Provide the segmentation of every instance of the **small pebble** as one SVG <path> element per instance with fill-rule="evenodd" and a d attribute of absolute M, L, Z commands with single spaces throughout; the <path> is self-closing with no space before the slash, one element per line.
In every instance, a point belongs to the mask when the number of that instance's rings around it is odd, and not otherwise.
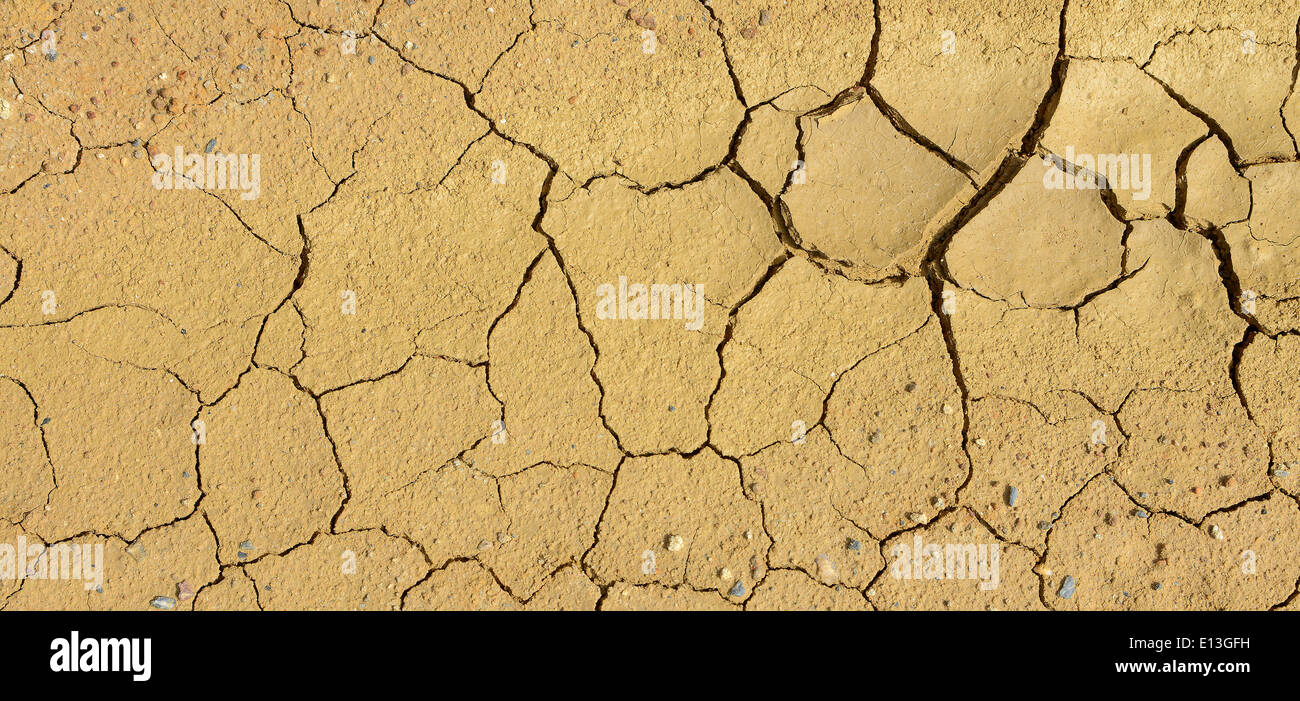
<path fill-rule="evenodd" d="M 682 536 L 678 535 L 669 535 L 666 541 L 666 546 L 669 551 L 674 552 L 680 551 L 684 545 L 684 540 Z"/>
<path fill-rule="evenodd" d="M 728 592 L 729 596 L 740 598 L 746 595 L 746 591 L 745 587 L 741 581 L 737 580 Z"/>
<path fill-rule="evenodd" d="M 760 26 L 765 26 L 769 24 L 771 20 L 771 14 L 770 10 L 764 9 L 760 11 L 759 18 L 758 22 Z"/>
<path fill-rule="evenodd" d="M 212 153 L 216 147 L 218 142 L 216 138 L 214 138 L 209 140 L 205 146 L 204 153 Z"/>
<path fill-rule="evenodd" d="M 1014 486 L 1008 486 L 1007 491 L 1006 500 L 1008 506 L 1013 507 L 1015 506 L 1018 500 L 1018 489 Z"/>
<path fill-rule="evenodd" d="M 1134 515 L 1139 518 L 1146 519 L 1150 517 L 1150 514 L 1146 511 L 1142 509 L 1137 509 Z"/>
<path fill-rule="evenodd" d="M 815 559 L 817 567 L 818 576 L 823 583 L 829 584 L 836 583 L 838 576 L 838 572 L 832 560 L 826 554 L 820 554 Z"/>
<path fill-rule="evenodd" d="M 170 610 L 174 608 L 177 602 L 175 598 L 163 596 L 159 596 L 152 599 L 150 602 L 152 608 L 164 610 Z"/>
<path fill-rule="evenodd" d="M 1072 576 L 1066 575 L 1058 592 L 1058 597 L 1065 599 L 1070 599 L 1074 595 L 1076 588 L 1075 580 Z"/>
<path fill-rule="evenodd" d="M 861 550 L 862 546 L 861 542 L 857 540 L 851 539 L 847 542 L 847 547 L 850 551 L 857 552 Z"/>
<path fill-rule="evenodd" d="M 1224 534 L 1221 528 L 1217 525 L 1212 524 L 1209 528 L 1209 532 L 1212 537 L 1217 540 L 1224 540 Z"/>

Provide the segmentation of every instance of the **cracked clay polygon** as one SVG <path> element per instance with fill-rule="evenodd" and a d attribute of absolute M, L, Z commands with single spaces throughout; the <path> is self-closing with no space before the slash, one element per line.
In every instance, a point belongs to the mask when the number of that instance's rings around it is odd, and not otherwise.
<path fill-rule="evenodd" d="M 1293 211 L 1300 190 L 1299 5 L 1293 0 L 1071 0 L 978 7 L 967 1 L 733 0 L 450 0 L 88 4 L 23 0 L 0 5 L 0 543 L 46 553 L 20 572 L 0 557 L 0 610 L 848 610 L 1297 609 L 1300 517 L 1300 234 Z M 100 564 L 78 580 L 36 576 L 68 546 L 103 550 Z"/>

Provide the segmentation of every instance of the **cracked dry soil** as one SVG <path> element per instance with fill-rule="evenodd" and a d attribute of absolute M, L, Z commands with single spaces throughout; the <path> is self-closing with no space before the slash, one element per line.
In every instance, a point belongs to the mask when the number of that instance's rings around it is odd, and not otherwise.
<path fill-rule="evenodd" d="M 0 564 L 2 609 L 1276 609 L 1300 607 L 1300 241 L 1296 82 L 1300 10 L 1297 0 L 1041 1 L 903 0 L 294 0 L 233 2 L 22 0 L 3 4 L 0 109 L 0 543 L 102 545 L 102 580 L 93 588 Z M 963 573 L 923 544 L 1000 554 Z"/>

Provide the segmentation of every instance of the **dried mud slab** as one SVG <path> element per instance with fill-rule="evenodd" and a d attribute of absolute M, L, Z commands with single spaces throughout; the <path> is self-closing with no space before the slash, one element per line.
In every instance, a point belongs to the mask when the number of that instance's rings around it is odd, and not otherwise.
<path fill-rule="evenodd" d="M 523 0 L 453 0 L 434 4 L 381 3 L 375 25 L 375 32 L 388 44 L 401 48 L 402 56 L 422 69 L 450 78 L 476 92 L 482 87 L 483 79 L 506 51 L 517 43 L 524 33 L 534 28 L 532 21 L 533 3 Z M 461 37 L 474 36 L 473 42 L 464 42 Z"/>
<path fill-rule="evenodd" d="M 1201 529 L 1170 515 L 1143 511 L 1106 477 L 1097 478 L 1064 507 L 1061 521 L 1052 532 L 1046 557 L 1039 570 L 1044 582 L 1044 599 L 1054 609 L 1199 610 L 1266 609 L 1285 600 L 1293 592 L 1300 567 L 1294 542 L 1284 535 L 1296 529 L 1300 514 L 1293 499 L 1274 493 L 1225 512 L 1211 514 Z M 1072 578 L 1073 586 L 1065 586 L 1066 577 Z"/>
<path fill-rule="evenodd" d="M 1246 0 L 1224 4 L 1215 0 L 1192 0 L 1174 3 L 1157 0 L 1100 0 L 1096 2 L 1068 4 L 1066 14 L 1068 55 L 1110 59 L 1131 59 L 1139 63 L 1147 62 L 1160 45 L 1180 36 L 1215 27 L 1252 31 L 1257 42 L 1276 44 L 1295 40 L 1295 16 L 1300 7 L 1292 0 Z"/>
<path fill-rule="evenodd" d="M 305 356 L 301 350 L 305 340 L 305 330 L 300 312 L 294 304 L 283 303 L 278 309 L 267 316 L 261 328 L 261 332 L 253 358 L 253 363 L 260 367 L 268 367 L 288 374 Z"/>
<path fill-rule="evenodd" d="M 798 170 L 801 164 L 795 146 L 798 136 L 798 112 L 782 109 L 779 102 L 761 105 L 750 112 L 736 154 L 736 162 L 746 175 L 758 183 L 768 197 L 775 197 L 783 190 L 791 174 Z"/>
<path fill-rule="evenodd" d="M 1273 333 L 1300 329 L 1300 277 L 1296 274 L 1300 261 L 1300 228 L 1295 219 L 1292 204 L 1300 193 L 1300 165 L 1292 163 L 1254 165 L 1244 171 L 1250 181 L 1253 205 L 1248 222 L 1228 225 L 1223 231 L 1242 290 L 1243 309 Z"/>
<path fill-rule="evenodd" d="M 1281 30 L 1281 23 L 1268 16 L 1270 27 L 1227 28 L 1178 34 L 1159 46 L 1144 69 L 1197 109 L 1208 115 L 1229 138 L 1237 157 L 1248 163 L 1296 156 L 1296 146 L 1285 126 L 1281 109 L 1292 88 L 1292 72 L 1296 62 L 1295 31 L 1282 43 L 1259 42 L 1258 32 L 1262 29 Z"/>
<path fill-rule="evenodd" d="M 658 584 L 717 594 L 739 602 L 752 590 L 754 563 L 760 563 L 771 542 L 763 529 L 763 516 L 759 505 L 741 490 L 738 465 L 707 450 L 689 458 L 672 455 L 630 458 L 620 466 L 618 479 L 608 498 L 594 547 L 584 559 L 598 583 Z"/>
<path fill-rule="evenodd" d="M 604 389 L 602 415 L 624 449 L 634 454 L 667 450 L 691 451 L 703 444 L 707 436 L 706 405 L 720 375 L 717 347 L 725 328 L 728 311 L 749 294 L 781 251 L 768 211 L 742 180 L 729 172 L 716 172 L 697 183 L 646 195 L 611 178 L 600 180 L 548 208 L 541 227 L 552 236 L 578 300 L 578 316 L 596 348 L 595 376 Z M 703 255 L 708 250 L 729 250 L 725 258 Z"/>
<path fill-rule="evenodd" d="M 873 609 L 859 591 L 842 586 L 828 587 L 819 583 L 802 573 L 784 570 L 772 570 L 755 590 L 753 597 L 746 602 L 745 611 L 868 611 Z"/>
<path fill-rule="evenodd" d="M 15 406 L 30 422 L 34 417 L 51 469 L 38 472 L 34 487 L 49 493 L 24 520 L 24 528 L 50 542 L 89 532 L 134 539 L 143 531 L 192 514 L 200 494 L 191 424 L 199 409 L 198 400 L 167 372 L 137 368 L 94 356 L 79 348 L 66 324 L 0 329 L 0 373 L 6 386 L 19 383 L 29 404 Z M 49 491 L 47 479 L 58 485 Z M 23 442 L 39 438 L 29 434 Z"/>
<path fill-rule="evenodd" d="M 861 467 L 867 478 L 868 492 L 851 494 L 859 500 L 856 520 L 879 537 L 933 517 L 946 504 L 955 503 L 955 491 L 969 476 L 969 463 L 963 447 L 963 394 L 955 381 L 938 324 L 928 323 L 923 329 L 869 357 L 845 374 L 827 403 L 825 425 L 842 455 Z"/>
<path fill-rule="evenodd" d="M 427 570 L 427 564 L 417 547 L 408 542 L 377 531 L 364 531 L 322 536 L 282 554 L 269 556 L 243 568 L 256 587 L 259 606 L 267 610 L 395 610 L 400 608 L 402 593 L 416 584 Z"/>
<path fill-rule="evenodd" d="M 179 54 L 190 61 L 191 67 L 176 69 L 161 81 L 173 78 L 185 84 L 196 83 L 206 92 L 196 94 L 196 98 L 207 95 L 209 102 L 219 94 L 244 102 L 267 95 L 268 91 L 284 89 L 288 82 L 292 67 L 286 44 L 288 38 L 300 33 L 284 3 L 256 3 L 241 7 L 231 4 L 209 4 L 199 6 L 154 2 L 147 7 L 153 15 L 152 21 L 165 32 L 167 40 Z M 151 21 L 148 17 L 138 16 L 139 21 Z M 194 106 L 201 109 L 201 101 Z M 129 9 L 126 18 L 131 21 Z"/>
<path fill-rule="evenodd" d="M 70 123 L 60 115 L 54 114 L 20 89 L 8 70 L 1 70 L 0 75 L 0 152 L 6 160 L 0 167 L 0 193 L 12 194 L 39 173 L 70 172 L 80 156 L 80 146 L 72 134 Z"/>
<path fill-rule="evenodd" d="M 224 93 L 246 101 L 286 84 L 290 67 L 284 39 L 297 31 L 284 4 L 269 4 L 252 9 L 226 9 L 216 5 L 189 8 L 154 2 L 137 9 L 100 9 L 80 3 L 71 3 L 51 27 L 53 52 L 33 43 L 34 52 L 18 54 L 24 62 L 13 74 L 19 85 L 54 113 L 72 121 L 72 132 L 83 147 L 101 147 L 148 138 L 176 115 L 205 106 Z"/>
<path fill-rule="evenodd" d="M 173 155 L 178 148 L 185 154 L 213 154 L 227 158 L 241 154 L 257 154 L 258 160 L 256 180 L 229 182 L 223 177 L 215 183 L 191 179 L 188 172 L 173 156 L 169 167 L 157 168 L 187 185 L 191 182 L 227 206 L 251 232 L 276 250 L 292 256 L 298 256 L 304 246 L 295 216 L 323 203 L 335 189 L 325 171 L 313 158 L 309 125 L 290 100 L 277 93 L 270 93 L 244 105 L 226 96 L 203 109 L 179 116 L 150 140 L 150 153 Z M 213 171 L 224 176 L 229 172 L 219 166 Z"/>
<path fill-rule="evenodd" d="M 799 88 L 815 87 L 822 97 L 819 101 L 811 93 L 801 106 L 806 110 L 825 103 L 828 99 L 861 80 L 870 54 L 875 25 L 873 4 L 864 0 L 832 0 L 817 3 L 797 2 L 774 3 L 761 0 L 716 0 L 706 4 L 719 23 L 718 30 L 724 40 L 730 65 L 734 70 L 741 94 L 749 105 L 757 105 Z"/>
<path fill-rule="evenodd" d="M 0 541 L 9 544 L 14 548 L 15 560 L 20 548 L 35 545 L 38 551 L 43 543 L 37 536 L 26 531 L 20 526 L 5 518 L 0 518 Z M 28 582 L 18 580 L 18 564 L 6 557 L 0 564 L 0 569 L 6 576 L 0 579 L 0 610 L 9 609 L 11 598 L 21 590 Z M 85 592 L 79 584 L 77 592 Z M 80 605 L 68 608 L 82 608 Z"/>
<path fill-rule="evenodd" d="M 193 607 L 195 592 L 202 585 L 216 580 L 219 574 L 216 539 L 208 524 L 200 517 L 195 516 L 148 532 L 128 544 L 116 539 L 105 542 L 104 579 L 101 592 L 96 589 L 88 598 L 91 610 L 188 610 Z"/>
<path fill-rule="evenodd" d="M 601 392 L 591 373 L 596 358 L 588 338 L 577 323 L 574 296 L 552 253 L 546 252 L 534 264 L 512 307 L 496 322 L 489 340 L 488 382 L 493 396 L 503 405 L 502 423 L 494 425 L 491 440 L 482 444 L 467 457 L 478 468 L 495 475 L 513 474 L 545 461 L 562 466 L 582 464 L 611 472 L 622 456 L 612 434 L 605 429 L 600 414 Z"/>
<path fill-rule="evenodd" d="M 495 610 L 512 611 L 523 610 L 546 611 L 595 610 L 603 592 L 574 567 L 566 566 L 549 578 L 538 592 L 524 603 L 514 598 L 500 584 L 489 571 L 474 561 L 456 561 L 431 573 L 427 579 L 409 591 L 405 598 L 404 610 Z"/>
<path fill-rule="evenodd" d="M 455 459 L 450 464 L 443 466 L 428 465 L 426 471 L 407 484 L 370 499 L 346 502 L 334 525 L 339 530 L 383 529 L 388 533 L 417 543 L 435 567 L 442 567 L 450 560 L 472 558 L 507 536 L 509 529 L 509 519 L 501 502 L 498 481 Z"/>
<path fill-rule="evenodd" d="M 1008 185 L 956 234 L 946 254 L 947 267 L 955 280 L 985 297 L 1033 307 L 1070 307 L 1079 305 L 1091 294 L 1103 289 L 1122 273 L 1126 226 L 1114 219 L 1095 190 L 1050 190 L 1043 185 L 1058 171 L 1053 163 L 1031 159 Z M 1061 275 L 1061 269 L 1070 269 L 1073 274 Z"/>
<path fill-rule="evenodd" d="M 202 506 L 220 540 L 221 564 L 236 564 L 283 551 L 329 529 L 331 520 L 345 496 L 345 483 L 337 465 L 315 399 L 295 387 L 290 377 L 260 369 L 245 374 L 239 385 L 214 405 L 198 412 L 205 431 L 197 453 L 203 476 L 204 500 Z"/>
<path fill-rule="evenodd" d="M 1062 90 L 1050 124 L 1042 136 L 1041 146 L 1072 167 L 1078 167 L 1095 174 L 1087 180 L 1094 184 L 1104 177 L 1126 219 L 1164 217 L 1176 204 L 1176 164 L 1183 149 L 1206 132 L 1204 124 L 1165 93 L 1158 83 L 1140 69 L 1126 62 L 1070 61 Z M 1127 174 L 1122 165 L 1128 160 Z M 1138 157 L 1136 168 L 1131 159 Z"/>
<path fill-rule="evenodd" d="M 579 562 L 584 553 L 595 543 L 595 532 L 613 483 L 612 476 L 595 469 L 581 466 L 565 468 L 544 464 L 499 479 L 501 500 L 510 522 L 509 531 L 479 557 L 513 594 L 521 598 L 530 598 L 543 586 L 547 577 L 562 565 Z"/>
<path fill-rule="evenodd" d="M 144 370 L 164 370 L 176 378 L 207 404 L 216 401 L 238 382 L 239 377 L 248 367 L 247 355 L 256 342 L 262 319 L 256 317 L 241 321 L 221 322 L 210 328 L 193 331 L 180 326 L 153 310 L 131 305 L 100 306 L 78 313 L 66 322 L 72 342 L 88 354 Z"/>
<path fill-rule="evenodd" d="M 23 265 L 21 279 L 0 311 L 0 325 L 28 325 L 68 320 L 85 313 L 115 307 L 125 310 L 122 326 L 106 323 L 96 330 L 102 354 L 124 362 L 171 369 L 209 402 L 234 385 L 236 375 L 247 367 L 260 319 L 290 290 L 299 262 L 255 237 L 223 203 L 201 190 L 154 188 L 152 169 L 143 149 L 125 147 L 87 153 L 74 174 L 42 176 L 25 186 L 22 198 L 0 197 L 0 245 Z M 87 197 L 93 197 L 97 205 L 87 208 Z"/>
<path fill-rule="evenodd" d="M 132 542 L 101 536 L 80 536 L 73 542 L 41 548 L 38 541 L 28 534 L 29 570 L 20 590 L 8 600 L 6 610 L 190 610 L 196 589 L 218 578 L 215 538 L 202 518 L 189 518 L 145 533 Z M 60 551 L 58 547 L 79 549 L 85 564 L 79 578 L 67 579 L 52 575 L 72 556 L 69 550 Z"/>
<path fill-rule="evenodd" d="M 886 284 L 866 286 L 824 273 L 802 258 L 792 258 L 768 281 L 758 295 L 745 304 L 736 318 L 732 334 L 721 353 L 725 373 L 709 408 L 711 442 L 726 455 L 747 455 L 773 443 L 787 440 L 822 421 L 825 401 L 844 374 L 884 348 L 916 332 L 930 320 L 930 292 L 922 279 L 913 279 L 902 285 Z"/>
<path fill-rule="evenodd" d="M 595 611 L 603 592 L 576 566 L 564 566 L 549 578 L 542 587 L 527 603 L 528 610 L 551 611 Z"/>
<path fill-rule="evenodd" d="M 1262 430 L 1251 420 L 1237 395 L 1227 386 L 1216 391 L 1134 391 L 1116 417 L 1128 439 L 1113 473 L 1120 484 L 1141 504 L 1152 510 L 1170 512 L 1198 521 L 1211 511 L 1227 508 L 1268 491 L 1269 448 Z"/>
<path fill-rule="evenodd" d="M 319 2 L 315 0 L 285 0 L 294 21 L 307 27 L 323 29 L 331 33 L 353 32 L 358 35 L 365 33 L 376 20 L 377 12 L 383 8 L 384 3 L 367 0 L 337 0 L 330 2 Z"/>
<path fill-rule="evenodd" d="M 500 69 L 489 73 L 475 102 L 503 133 L 536 147 L 553 158 L 564 172 L 580 183 L 595 175 L 619 173 L 644 186 L 684 182 L 723 160 L 745 111 L 736 95 L 718 35 L 709 29 L 707 8 L 689 0 L 664 0 L 650 14 L 654 22 L 631 20 L 629 10 L 612 3 L 573 3 L 560 0 L 537 0 L 533 16 L 538 28 L 525 34 L 499 61 Z"/>
<path fill-rule="evenodd" d="M 285 91 L 310 125 L 312 154 L 336 183 L 348 178 L 351 191 L 389 189 L 407 194 L 415 189 L 431 189 L 445 178 L 470 143 L 486 134 L 487 123 L 467 108 L 460 85 L 412 67 L 390 48 L 374 38 L 356 39 L 355 53 L 344 53 L 340 37 L 304 31 L 287 40 L 293 64 L 292 82 Z M 388 85 L 393 89 L 379 90 L 358 89 L 373 83 Z"/>
<path fill-rule="evenodd" d="M 842 585 L 855 588 L 864 588 L 884 566 L 877 548 L 878 542 L 868 529 L 876 486 L 865 469 L 842 457 L 823 428 L 817 428 L 800 444 L 778 444 L 742 461 L 746 487 L 763 507 L 764 526 L 773 541 L 766 560 L 772 567 L 799 570 L 826 586 Z M 755 577 L 761 574 L 765 564 L 761 559 L 749 563 Z"/>
<path fill-rule="evenodd" d="M 6 477 L 0 488 L 0 519 L 18 523 L 31 512 L 45 505 L 46 498 L 55 487 L 53 468 L 48 458 L 40 412 L 24 385 L 7 376 L 0 375 L 0 440 L 7 448 L 4 455 L 0 457 L 0 470 Z"/>
<path fill-rule="evenodd" d="M 1283 336 L 1276 339 L 1257 337 L 1243 351 L 1238 373 L 1243 398 L 1250 409 L 1254 422 L 1262 428 L 1267 440 L 1272 482 L 1293 496 L 1300 494 L 1300 429 L 1293 417 L 1300 407 L 1300 341 L 1295 336 Z"/>
<path fill-rule="evenodd" d="M 347 183 L 329 202 L 301 218 L 312 256 L 301 286 L 294 297 L 306 327 L 305 358 L 294 371 L 304 386 L 318 392 L 382 375 L 397 368 L 416 351 L 473 362 L 486 360 L 488 333 L 494 320 L 508 308 L 528 267 L 546 243 L 531 227 L 543 178 L 543 164 L 524 149 L 493 136 L 460 147 L 464 154 L 442 181 L 405 193 L 378 194 L 364 190 L 365 179 Z M 386 169 L 401 169 L 396 163 L 384 161 Z"/>
<path fill-rule="evenodd" d="M 1076 391 L 1107 412 L 1115 412 L 1134 388 L 1185 390 L 1232 389 L 1227 376 L 1235 345 L 1241 340 L 1246 322 L 1233 314 L 1219 277 L 1219 265 L 1210 241 L 1196 234 L 1180 231 L 1163 221 L 1135 222 L 1127 239 L 1127 258 L 1132 274 L 1075 310 L 1024 309 L 959 291 L 953 292 L 951 321 L 965 381 L 973 399 L 996 395 L 1029 402 L 1049 416 L 1062 414 L 1060 390 Z"/>
<path fill-rule="evenodd" d="M 1195 147 L 1187 159 L 1186 172 L 1186 191 L 1183 215 L 1189 223 L 1202 229 L 1210 227 L 1224 227 L 1229 224 L 1246 220 L 1250 215 L 1252 207 L 1251 184 L 1249 180 L 1236 172 L 1232 165 L 1230 156 L 1224 144 L 1218 137 L 1209 136 Z"/>
<path fill-rule="evenodd" d="M 625 582 L 616 582 L 609 589 L 599 606 L 601 611 L 638 611 L 651 610 L 674 611 L 741 611 L 740 607 L 724 600 L 711 593 L 695 591 L 684 587 L 671 588 L 660 585 L 636 585 Z"/>
<path fill-rule="evenodd" d="M 939 156 L 897 131 L 869 99 L 855 99 L 801 119 L 801 133 L 805 165 L 804 182 L 794 181 L 782 199 L 801 245 L 843 264 L 852 277 L 878 279 L 902 272 L 915 272 L 933 236 L 975 191 L 971 181 Z M 860 212 L 872 212 L 872 217 L 859 216 Z"/>
<path fill-rule="evenodd" d="M 425 580 L 409 591 L 405 598 L 403 610 L 451 610 L 506 611 L 522 610 L 520 603 L 504 591 L 490 573 L 479 564 L 472 561 L 456 561 L 439 570 L 435 571 Z"/>
<path fill-rule="evenodd" d="M 1116 461 L 1126 439 L 1113 418 L 1097 410 L 1084 397 L 1062 390 L 1054 414 L 1047 414 L 1026 401 L 991 395 L 972 401 L 970 425 L 972 477 L 961 493 L 961 502 L 970 506 L 1000 539 L 1041 551 L 1063 503 Z"/>
<path fill-rule="evenodd" d="M 193 606 L 193 610 L 238 611 L 252 611 L 261 610 L 258 604 L 256 586 L 240 568 L 228 568 L 223 570 L 219 580 L 200 590 L 196 593 Z"/>
<path fill-rule="evenodd" d="M 868 599 L 881 610 L 1039 610 L 1044 607 L 1038 597 L 1040 583 L 1034 572 L 1037 556 L 1026 547 L 1002 543 L 966 510 L 958 508 L 927 525 L 901 534 L 883 543 L 881 550 L 888 558 L 888 567 L 867 593 Z"/>
<path fill-rule="evenodd" d="M 348 477 L 349 505 L 369 504 L 414 482 L 418 477 L 445 464 L 491 433 L 493 422 L 499 420 L 500 408 L 487 386 L 484 369 L 442 359 L 416 356 L 395 373 L 376 380 L 356 384 L 322 395 L 319 403 L 343 471 Z M 393 440 L 395 435 L 420 436 L 423 440 Z"/>
<path fill-rule="evenodd" d="M 951 0 L 923 5 L 892 0 L 880 3 L 879 55 L 871 83 L 912 129 L 973 170 L 977 181 L 988 181 L 1009 151 L 1018 150 L 1049 88 L 1057 52 L 1061 9 L 1058 4 L 1021 0 L 1003 4 L 995 11 L 972 13 L 969 5 L 959 0 Z"/>

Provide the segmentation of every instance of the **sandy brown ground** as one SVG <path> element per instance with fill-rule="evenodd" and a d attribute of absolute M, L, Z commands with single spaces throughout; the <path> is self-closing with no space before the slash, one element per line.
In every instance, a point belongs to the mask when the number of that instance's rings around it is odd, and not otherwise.
<path fill-rule="evenodd" d="M 55 2 L 20 0 L 0 4 L 0 543 L 103 545 L 102 582 L 93 588 L 10 566 L 0 579 L 0 609 L 914 609 L 1268 609 L 1300 606 L 1300 250 L 1297 64 L 1300 6 L 1295 0 L 1048 1 L 892 0 L 291 0 Z M 181 154 L 258 156 L 226 182 L 167 160 Z M 1111 154 L 1133 157 L 1130 183 L 1101 163 Z M 980 566 L 954 572 L 951 548 L 981 555 Z M 671 303 L 640 308 L 639 284 Z"/>

